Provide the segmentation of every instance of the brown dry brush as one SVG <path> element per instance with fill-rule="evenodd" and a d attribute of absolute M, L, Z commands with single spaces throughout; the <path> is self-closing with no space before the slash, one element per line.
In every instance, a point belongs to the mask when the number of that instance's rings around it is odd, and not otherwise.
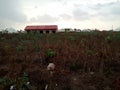
<path fill-rule="evenodd" d="M 119 32 L 82 32 L 78 33 L 62 33 L 46 35 L 32 34 L 3 34 L 0 38 L 1 42 L 0 43 L 0 88 L 2 89 L 11 85 L 11 84 L 15 84 L 17 87 L 21 88 L 21 83 L 23 83 L 22 78 L 23 74 L 26 73 L 28 74 L 31 87 L 32 88 L 40 90 L 44 90 L 46 84 L 50 84 L 50 79 L 48 71 L 46 69 L 47 66 L 49 61 L 51 61 L 56 64 L 56 69 L 53 80 L 52 78 L 53 85 L 52 85 L 55 90 L 67 90 L 80 89 L 80 88 L 84 89 L 88 89 L 92 88 L 100 90 L 104 89 L 109 88 L 116 90 L 120 89 L 119 84 L 120 86 L 120 81 L 119 77 L 120 73 L 120 46 L 119 48 L 120 41 Z M 55 52 L 55 53 L 54 57 L 50 58 L 52 57 L 47 56 L 47 51 L 50 49 Z M 9 83 L 5 83 L 6 79 L 9 80 Z M 72 79 L 73 76 L 78 79 Z M 56 84 L 58 84 L 57 88 Z M 76 80 L 78 81 L 73 81 Z"/>

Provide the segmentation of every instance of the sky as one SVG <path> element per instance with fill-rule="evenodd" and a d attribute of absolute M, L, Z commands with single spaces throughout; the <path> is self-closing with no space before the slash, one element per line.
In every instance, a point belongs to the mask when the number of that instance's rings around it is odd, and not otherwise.
<path fill-rule="evenodd" d="M 113 28 L 114 29 L 120 27 L 120 1 L 118 0 L 0 0 L 0 29 L 9 28 L 14 28 L 18 30 L 24 30 L 25 26 L 30 25 L 58 25 L 59 30 L 60 29 L 65 28 L 73 28 L 82 29 L 92 29 L 109 30 Z"/>

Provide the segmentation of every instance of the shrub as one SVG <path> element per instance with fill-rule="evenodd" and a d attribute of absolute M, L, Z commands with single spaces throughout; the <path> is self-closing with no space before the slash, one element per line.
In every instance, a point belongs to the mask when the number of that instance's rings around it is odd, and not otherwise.
<path fill-rule="evenodd" d="M 53 50 L 49 48 L 47 52 L 47 56 L 50 58 L 54 57 L 55 56 L 55 52 Z"/>

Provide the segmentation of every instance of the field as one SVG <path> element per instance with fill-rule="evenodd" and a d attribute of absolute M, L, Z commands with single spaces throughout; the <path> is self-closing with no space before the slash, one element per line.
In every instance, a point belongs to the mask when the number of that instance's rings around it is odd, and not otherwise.
<path fill-rule="evenodd" d="M 108 31 L 101 31 L 103 32 L 97 31 L 93 31 L 89 32 L 67 33 L 47 34 L 34 34 L 32 33 L 28 34 L 24 33 L 12 34 L 0 34 L 0 90 L 9 90 L 10 86 L 14 86 L 17 90 L 46 90 L 60 90 L 120 90 L 120 32 Z M 50 75 L 49 71 L 47 71 L 47 66 L 49 62 L 52 62 L 56 65 L 54 73 L 53 71 L 53 76 Z"/>

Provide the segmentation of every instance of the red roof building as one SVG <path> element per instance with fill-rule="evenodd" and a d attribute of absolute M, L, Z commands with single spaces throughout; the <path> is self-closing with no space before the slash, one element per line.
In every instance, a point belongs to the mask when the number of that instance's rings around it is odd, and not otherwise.
<path fill-rule="evenodd" d="M 45 33 L 56 33 L 58 29 L 58 26 L 56 25 L 35 25 L 31 26 L 26 26 L 24 30 L 28 32 L 32 32 Z"/>

